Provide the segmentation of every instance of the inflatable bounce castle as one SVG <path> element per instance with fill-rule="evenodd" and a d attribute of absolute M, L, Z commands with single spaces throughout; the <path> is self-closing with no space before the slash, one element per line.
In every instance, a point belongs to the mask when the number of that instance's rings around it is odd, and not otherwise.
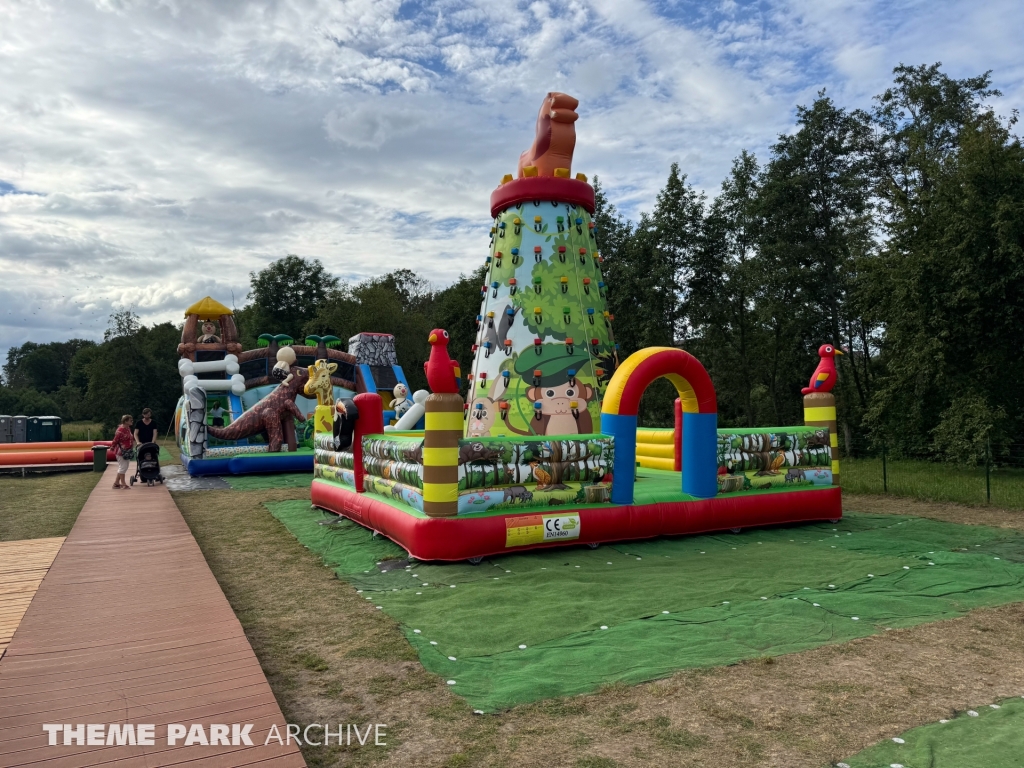
<path fill-rule="evenodd" d="M 424 432 L 383 431 L 383 400 L 373 392 L 355 395 L 349 414 L 324 401 L 316 410 L 313 504 L 387 535 L 420 560 L 478 560 L 484 556 L 525 548 L 611 541 L 812 520 L 836 520 L 842 516 L 831 389 L 835 375 L 814 381 L 805 399 L 805 426 L 717 430 L 716 391 L 703 365 L 688 352 L 675 348 L 645 348 L 620 361 L 609 315 L 594 222 L 594 191 L 583 174 L 571 175 L 577 100 L 564 94 L 550 92 L 541 106 L 534 145 L 520 156 L 517 176 L 507 175 L 491 196 L 491 243 L 467 398 L 459 396 L 459 365 L 447 355 L 447 335 L 442 328 L 430 333 L 431 358 L 426 367 L 432 394 L 426 399 Z M 645 389 L 660 376 L 670 379 L 677 391 L 675 429 L 640 429 L 637 423 L 638 404 Z M 351 421 L 352 442 L 340 447 L 332 419 Z"/>
<path fill-rule="evenodd" d="M 231 310 L 208 296 L 186 310 L 178 366 L 183 391 L 175 415 L 177 441 L 183 465 L 192 476 L 299 471 L 313 471 L 313 413 L 318 400 L 343 400 L 359 393 L 382 392 L 389 395 L 409 391 L 409 384 L 397 361 L 393 335 L 362 333 L 350 338 L 348 353 L 335 348 L 342 342 L 334 336 L 308 336 L 300 346 L 285 334 L 261 334 L 256 349 L 242 351 Z"/>

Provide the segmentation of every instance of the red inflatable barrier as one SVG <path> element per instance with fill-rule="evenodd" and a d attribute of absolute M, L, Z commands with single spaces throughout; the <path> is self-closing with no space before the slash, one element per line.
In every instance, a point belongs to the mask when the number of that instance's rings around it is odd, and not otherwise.
<path fill-rule="evenodd" d="M 432 518 L 413 516 L 366 493 L 359 494 L 335 484 L 313 479 L 311 492 L 312 502 L 315 506 L 346 517 L 391 539 L 419 560 L 455 561 L 532 548 L 641 539 L 667 535 L 695 534 L 738 528 L 840 519 L 842 515 L 840 487 L 760 494 L 721 496 L 705 500 L 637 505 L 610 505 L 606 507 L 540 509 L 513 514 L 474 517 Z M 580 515 L 579 537 L 571 540 L 530 543 L 522 546 L 508 546 L 509 530 L 546 515 Z"/>
<path fill-rule="evenodd" d="M 71 450 L 73 451 L 56 451 L 6 452 L 0 453 L 0 466 L 24 466 L 50 464 L 62 464 L 93 463 L 93 451 Z M 107 461 L 114 461 L 113 451 L 107 450 Z"/>
<path fill-rule="evenodd" d="M 91 451 L 93 445 L 103 445 L 110 446 L 111 441 L 105 440 L 103 441 L 85 441 L 51 442 L 13 443 L 0 443 L 0 453 L 9 452 L 54 451 L 81 451 L 86 450 Z"/>

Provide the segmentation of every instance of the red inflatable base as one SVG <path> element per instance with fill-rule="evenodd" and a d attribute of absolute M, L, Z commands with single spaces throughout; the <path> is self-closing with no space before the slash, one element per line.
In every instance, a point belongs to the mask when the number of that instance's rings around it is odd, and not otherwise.
<path fill-rule="evenodd" d="M 591 544 L 769 525 L 839 519 L 842 515 L 840 487 L 758 494 L 722 496 L 707 500 L 575 509 L 565 507 L 486 517 L 426 518 L 410 515 L 367 493 L 358 494 L 339 485 L 313 479 L 311 495 L 313 505 L 348 518 L 393 540 L 419 560 L 455 561 L 526 549 L 587 543 Z M 577 514 L 580 518 L 579 537 L 574 539 L 533 543 L 522 546 L 508 546 L 510 528 L 529 523 L 525 518 Z"/>

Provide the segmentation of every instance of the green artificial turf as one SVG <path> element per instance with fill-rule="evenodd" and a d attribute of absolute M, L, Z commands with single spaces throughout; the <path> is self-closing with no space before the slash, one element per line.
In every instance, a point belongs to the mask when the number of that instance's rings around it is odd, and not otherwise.
<path fill-rule="evenodd" d="M 293 488 L 310 487 L 313 477 L 311 473 L 286 473 L 282 474 L 258 474 L 236 475 L 225 475 L 221 477 L 232 489 L 245 491 L 284 488 Z"/>
<path fill-rule="evenodd" d="M 826 523 L 605 545 L 596 550 L 580 547 L 531 551 L 484 559 L 482 565 L 413 563 L 385 570 L 406 555 L 400 547 L 349 521 L 320 525 L 335 518 L 313 509 L 303 500 L 267 504 L 273 514 L 303 543 L 372 602 L 400 622 L 426 668 L 452 681 L 452 689 L 479 710 L 495 710 L 538 699 L 583 693 L 613 682 L 635 683 L 664 676 L 682 668 L 727 664 L 750 658 L 796 652 L 901 627 L 958 616 L 974 608 L 1024 600 L 1024 535 L 1013 531 L 906 517 L 851 514 L 835 525 Z"/>
<path fill-rule="evenodd" d="M 903 768 L 1016 768 L 1024 763 L 1024 698 L 1018 697 L 959 713 L 955 717 L 915 728 L 891 739 L 886 740 L 838 763 L 841 768 L 889 768 L 894 765 Z"/>

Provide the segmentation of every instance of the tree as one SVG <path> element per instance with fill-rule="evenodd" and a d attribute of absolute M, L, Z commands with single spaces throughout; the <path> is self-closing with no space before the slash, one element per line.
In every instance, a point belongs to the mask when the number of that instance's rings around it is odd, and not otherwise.
<path fill-rule="evenodd" d="M 656 238 L 653 261 L 649 265 L 651 278 L 663 294 L 663 321 L 670 330 L 674 344 L 681 343 L 689 334 L 684 320 L 684 311 L 687 286 L 694 275 L 694 265 L 701 244 L 704 222 L 705 196 L 687 183 L 687 176 L 680 173 L 678 163 L 672 163 L 666 184 L 657 197 L 652 219 Z"/>
<path fill-rule="evenodd" d="M 308 259 L 291 254 L 274 262 L 259 272 L 250 273 L 250 291 L 248 295 L 251 303 L 235 314 L 243 347 L 254 348 L 257 335 L 263 333 L 287 333 L 298 340 L 308 322 L 315 317 L 330 296 L 339 286 L 339 280 L 328 272 L 318 259 Z"/>
<path fill-rule="evenodd" d="M 757 236 L 759 223 L 756 211 L 760 172 L 756 158 L 745 151 L 734 161 L 729 177 L 723 181 L 721 191 L 709 207 L 700 244 L 691 258 L 691 271 L 685 308 L 687 320 L 694 338 L 691 346 L 708 369 L 717 384 L 720 417 L 724 423 L 734 422 L 751 428 L 759 419 L 754 394 L 761 386 L 760 356 L 764 347 L 763 328 L 755 315 L 754 300 L 759 288 Z"/>
<path fill-rule="evenodd" d="M 889 238 L 871 274 L 874 309 L 886 323 L 882 349 L 885 371 L 868 413 L 868 424 L 894 448 L 908 452 L 924 451 L 961 458 L 978 458 L 990 436 L 995 441 L 1020 440 L 1024 429 L 1024 363 L 1019 338 L 1024 311 L 1020 298 L 1024 289 L 1024 148 L 1009 131 L 1017 116 L 1004 125 L 980 100 L 991 95 L 988 75 L 955 81 L 942 74 L 937 67 L 897 67 L 897 86 L 881 97 L 877 120 L 885 135 L 884 169 L 879 186 L 887 205 L 885 225 Z"/>
<path fill-rule="evenodd" d="M 333 291 L 322 304 L 318 312 L 305 326 L 305 333 L 331 333 L 347 340 L 359 332 L 391 333 L 396 337 L 396 352 L 398 360 L 414 390 L 427 387 L 423 365 L 429 355 L 428 335 L 431 328 L 433 296 L 429 285 L 409 270 L 400 270 L 351 286 L 345 285 Z"/>
<path fill-rule="evenodd" d="M 800 416 L 800 388 L 816 364 L 818 346 L 827 341 L 838 344 L 849 343 L 848 330 L 856 313 L 850 290 L 859 269 L 872 250 L 871 187 L 872 134 L 868 115 L 858 110 L 848 111 L 835 105 L 822 90 L 810 107 L 797 107 L 797 132 L 779 137 L 761 179 L 757 202 L 760 289 L 756 300 L 758 311 L 770 334 L 768 385 L 778 423 L 791 423 Z M 868 397 L 856 370 L 845 369 L 851 376 L 841 377 L 840 420 L 849 423 L 848 410 L 855 399 L 862 410 Z"/>

